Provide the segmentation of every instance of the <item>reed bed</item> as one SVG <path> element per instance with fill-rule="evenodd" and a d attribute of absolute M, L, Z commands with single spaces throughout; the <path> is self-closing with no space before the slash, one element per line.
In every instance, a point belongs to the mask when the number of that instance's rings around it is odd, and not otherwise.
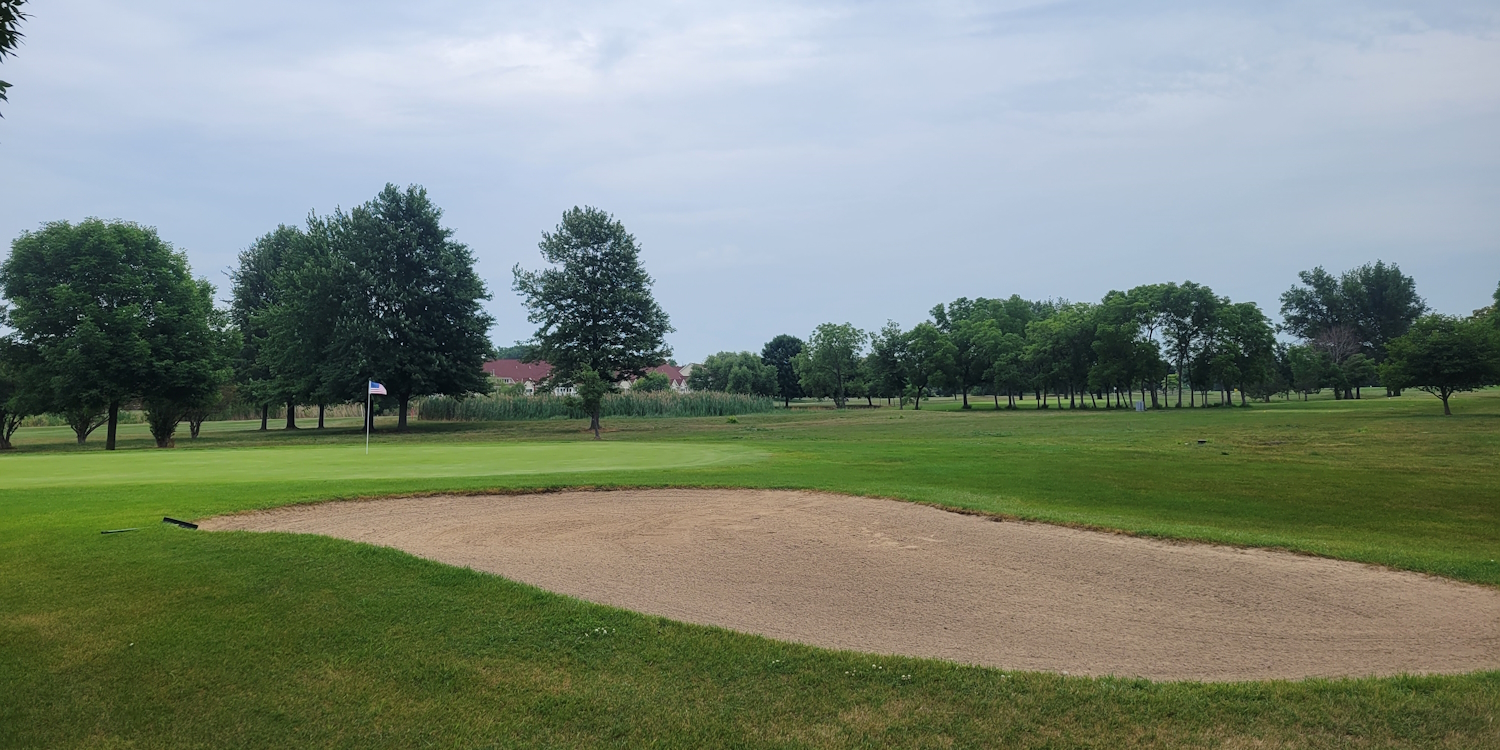
<path fill-rule="evenodd" d="M 421 420 L 442 421 L 514 421 L 586 418 L 581 403 L 575 398 L 544 395 L 526 396 L 489 395 L 458 399 L 444 396 L 424 398 L 417 402 L 416 417 Z M 602 401 L 601 417 L 708 417 L 767 412 L 774 410 L 774 401 L 766 397 L 705 391 L 684 393 L 661 392 L 607 394 Z"/>

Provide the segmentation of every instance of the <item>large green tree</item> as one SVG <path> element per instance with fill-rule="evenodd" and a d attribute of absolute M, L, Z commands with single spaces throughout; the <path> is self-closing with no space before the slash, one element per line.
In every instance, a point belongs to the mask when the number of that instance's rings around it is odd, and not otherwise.
<path fill-rule="evenodd" d="M 532 272 L 514 266 L 514 288 L 523 298 L 530 322 L 539 326 L 531 343 L 531 358 L 553 365 L 552 377 L 559 385 L 572 385 L 586 370 L 599 374 L 607 385 L 642 376 L 647 369 L 661 364 L 672 354 L 664 338 L 672 329 L 668 317 L 651 294 L 652 279 L 642 266 L 635 238 L 611 215 L 594 207 L 574 208 L 564 212 L 561 223 L 551 232 L 545 232 L 539 245 L 544 260 L 554 267 Z M 591 428 L 598 437 L 599 408 L 589 409 Z"/>
<path fill-rule="evenodd" d="M 904 352 L 904 369 L 909 391 L 915 409 L 920 409 L 921 396 L 929 388 L 953 384 L 956 380 L 953 372 L 955 368 L 956 348 L 949 337 L 931 322 L 924 322 L 915 326 L 905 337 Z"/>
<path fill-rule="evenodd" d="M 906 372 L 907 352 L 907 335 L 895 321 L 888 321 L 886 325 L 872 335 L 870 351 L 863 364 L 866 373 L 867 391 L 876 397 L 897 398 L 899 407 L 904 408 L 907 396 L 908 381 Z"/>
<path fill-rule="evenodd" d="M 789 406 L 790 399 L 802 397 L 803 393 L 793 365 L 794 358 L 803 351 L 805 344 L 800 338 L 786 334 L 780 334 L 765 344 L 761 352 L 762 361 L 776 369 L 777 392 L 784 402 L 784 406 Z"/>
<path fill-rule="evenodd" d="M 33 364 L 27 350 L 8 336 L 0 339 L 0 450 L 12 449 L 11 438 L 26 417 L 44 411 L 47 407 L 45 400 L 38 397 L 31 372 Z M 0 322 L 3 322 L 4 310 L 0 308 Z"/>
<path fill-rule="evenodd" d="M 296 227 L 282 225 L 259 238 L 239 254 L 238 265 L 231 273 L 230 315 L 235 327 L 241 332 L 241 348 L 234 361 L 238 395 L 247 402 L 258 405 L 261 410 L 261 429 L 266 430 L 270 404 L 283 401 L 287 406 L 287 428 L 295 428 L 295 396 L 285 378 L 277 378 L 272 365 L 287 354 L 285 340 L 271 346 L 268 311 L 284 301 L 295 304 L 298 300 L 285 289 L 288 267 L 306 253 L 309 237 Z M 336 294 L 324 299 L 340 299 Z"/>
<path fill-rule="evenodd" d="M 1448 401 L 1453 394 L 1500 383 L 1500 334 L 1488 321 L 1476 317 L 1464 318 L 1433 314 L 1420 318 L 1407 333 L 1389 342 L 1387 360 L 1379 367 L 1382 381 L 1396 388 L 1416 387 L 1441 399 L 1445 416 L 1452 414 Z"/>
<path fill-rule="evenodd" d="M 1162 286 L 1158 293 L 1156 315 L 1167 341 L 1166 352 L 1173 360 L 1177 377 L 1177 392 L 1176 407 L 1181 408 L 1183 387 L 1190 384 L 1195 387 L 1208 376 L 1208 372 L 1198 373 L 1195 381 L 1190 366 L 1206 339 L 1213 331 L 1218 308 L 1223 302 L 1207 287 L 1188 281 L 1180 285 L 1169 283 Z M 1189 407 L 1193 406 L 1193 394 L 1189 391 Z"/>
<path fill-rule="evenodd" d="M 1002 331 L 991 315 L 991 309 L 986 299 L 972 301 L 963 297 L 945 305 L 936 305 L 930 312 L 935 324 L 948 338 L 953 347 L 952 363 L 948 371 L 949 385 L 962 396 L 962 409 L 969 409 L 968 395 L 973 388 L 986 381 L 986 373 L 993 363 L 996 340 Z"/>
<path fill-rule="evenodd" d="M 427 395 L 463 396 L 488 389 L 482 365 L 492 348 L 486 332 L 494 320 L 481 306 L 490 297 L 474 268 L 474 258 L 468 247 L 452 239 L 453 231 L 441 224 L 442 213 L 421 186 L 413 185 L 404 190 L 388 183 L 374 199 L 347 212 L 338 211 L 329 220 L 329 252 L 339 288 L 340 312 L 328 349 L 333 374 L 328 376 L 345 396 L 362 396 L 365 379 L 380 381 L 399 405 L 398 430 L 406 429 L 410 398 Z"/>
<path fill-rule="evenodd" d="M 1307 341 L 1327 352 L 1336 365 L 1347 370 L 1362 369 L 1359 362 L 1350 367 L 1347 360 L 1359 353 L 1376 363 L 1383 361 L 1389 341 L 1404 334 L 1427 309 L 1425 301 L 1417 294 L 1414 280 L 1401 272 L 1398 265 L 1376 260 L 1335 276 L 1320 267 L 1298 273 L 1301 285 L 1292 287 L 1281 295 L 1282 329 Z M 1335 392 L 1338 397 L 1355 396 L 1354 389 L 1367 383 L 1350 380 Z"/>
<path fill-rule="evenodd" d="M 860 375 L 860 365 L 867 334 L 851 324 L 824 323 L 818 326 L 808 340 L 806 348 L 793 360 L 803 390 L 811 395 L 831 398 L 837 408 L 844 408 L 851 393 L 851 388 Z"/>
<path fill-rule="evenodd" d="M 295 429 L 295 404 L 309 403 L 318 405 L 318 428 L 323 429 L 326 405 L 356 397 L 364 375 L 340 369 L 341 359 L 332 355 L 344 303 L 343 268 L 334 255 L 332 225 L 328 220 L 314 216 L 309 217 L 306 231 L 289 236 L 269 281 L 276 291 L 274 301 L 253 315 L 253 327 L 263 337 L 256 345 L 257 367 L 268 378 L 266 391 L 281 395 L 287 402 L 287 429 Z"/>
<path fill-rule="evenodd" d="M 13 305 L 9 315 L 19 343 L 29 348 L 53 402 L 48 410 L 62 412 L 102 404 L 107 411 L 106 449 L 115 448 L 119 409 L 127 399 L 161 397 L 191 379 L 185 371 L 197 368 L 201 349 L 194 341 L 182 345 L 174 339 L 206 330 L 211 288 L 192 278 L 185 256 L 159 237 L 155 230 L 132 223 L 87 219 L 76 225 L 62 220 L 23 234 L 12 243 L 12 253 L 0 267 L 0 286 Z"/>
<path fill-rule="evenodd" d="M 235 340 L 216 324 L 217 315 L 213 305 L 214 287 L 206 281 L 191 279 L 184 261 L 172 283 L 163 285 L 155 303 L 148 329 L 151 346 L 151 355 L 141 390 L 141 400 L 149 428 L 159 448 L 173 447 L 176 427 L 193 411 L 218 398 L 221 386 L 232 377 L 231 360 Z"/>

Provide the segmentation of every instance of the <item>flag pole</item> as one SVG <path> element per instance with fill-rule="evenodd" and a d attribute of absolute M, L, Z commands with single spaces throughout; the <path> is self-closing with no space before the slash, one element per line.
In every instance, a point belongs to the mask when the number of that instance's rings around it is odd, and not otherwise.
<path fill-rule="evenodd" d="M 370 423 L 372 421 L 370 416 L 371 410 L 372 396 L 367 382 L 367 407 L 365 415 L 366 429 L 366 456 L 369 452 Z"/>

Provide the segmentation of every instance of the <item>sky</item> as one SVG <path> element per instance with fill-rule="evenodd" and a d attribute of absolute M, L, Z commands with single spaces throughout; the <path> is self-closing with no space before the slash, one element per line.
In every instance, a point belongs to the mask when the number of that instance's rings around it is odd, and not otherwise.
<path fill-rule="evenodd" d="M 232 4 L 154 0 L 32 0 L 23 45 L 0 69 L 12 88 L 0 122 L 0 236 L 8 240 L 47 221 L 95 216 L 154 225 L 225 298 L 237 253 L 274 227 L 366 202 L 387 183 L 424 185 L 488 284 L 498 346 L 528 338 L 534 330 L 511 286 L 513 266 L 541 267 L 537 243 L 570 206 L 592 205 L 614 214 L 637 239 L 658 300 L 677 329 L 667 338 L 682 363 L 722 350 L 756 350 L 777 333 L 805 336 L 820 322 L 915 325 L 934 304 L 964 297 L 1100 299 L 1108 290 L 1190 278 L 1236 301 L 1254 300 L 1276 320 L 1279 295 L 1314 265 L 1336 272 L 1378 259 L 1400 264 L 1435 311 L 1459 315 L 1488 304 L 1500 278 L 1500 7 L 1491 2 L 760 2 L 282 2 Z"/>

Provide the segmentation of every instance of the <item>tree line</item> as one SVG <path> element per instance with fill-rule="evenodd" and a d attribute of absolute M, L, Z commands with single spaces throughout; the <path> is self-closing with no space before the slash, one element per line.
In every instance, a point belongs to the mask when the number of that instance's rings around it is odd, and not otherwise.
<path fill-rule="evenodd" d="M 371 200 L 348 211 L 309 217 L 303 227 L 281 226 L 252 242 L 239 256 L 227 308 L 214 305 L 214 286 L 192 274 L 185 255 L 148 228 L 122 221 L 52 222 L 18 237 L 0 270 L 0 288 L 8 304 L 0 313 L 10 332 L 0 340 L 0 447 L 9 448 L 11 436 L 29 414 L 61 414 L 82 444 L 96 428 L 107 424 L 106 449 L 115 449 L 119 409 L 141 407 L 158 447 L 171 447 L 177 427 L 186 420 L 193 438 L 212 411 L 232 401 L 260 405 L 264 430 L 271 404 L 287 404 L 287 428 L 295 428 L 296 404 L 318 404 L 320 428 L 325 405 L 365 400 L 368 378 L 379 378 L 399 409 L 398 426 L 404 429 L 410 400 L 420 395 L 465 395 L 488 387 L 482 365 L 490 350 L 487 332 L 492 320 L 480 305 L 490 297 L 473 267 L 473 254 L 441 224 L 441 213 L 419 185 L 401 189 L 389 184 Z"/>
<path fill-rule="evenodd" d="M 820 324 L 806 341 L 786 334 L 767 343 L 761 352 L 719 352 L 694 368 L 688 381 L 693 388 L 778 396 L 786 403 L 801 397 L 829 398 L 840 409 L 854 399 L 897 401 L 918 408 L 929 393 L 953 393 L 970 409 L 969 397 L 989 395 L 997 408 L 1017 408 L 1017 398 L 1031 395 L 1036 408 L 1118 408 L 1139 402 L 1152 408 L 1210 406 L 1260 399 L 1332 390 L 1337 398 L 1361 398 L 1363 388 L 1382 384 L 1390 395 L 1415 387 L 1447 399 L 1452 393 L 1500 383 L 1500 289 L 1494 306 L 1464 318 L 1430 315 L 1412 280 L 1395 265 L 1376 261 L 1336 276 L 1319 267 L 1299 274 L 1300 282 L 1281 295 L 1282 332 L 1297 338 L 1296 344 L 1277 340 L 1278 329 L 1254 302 L 1234 302 L 1195 282 L 1154 284 L 1108 293 L 1098 304 L 1048 300 L 963 298 L 931 308 L 930 318 L 905 331 L 893 321 L 875 332 L 846 324 Z"/>

